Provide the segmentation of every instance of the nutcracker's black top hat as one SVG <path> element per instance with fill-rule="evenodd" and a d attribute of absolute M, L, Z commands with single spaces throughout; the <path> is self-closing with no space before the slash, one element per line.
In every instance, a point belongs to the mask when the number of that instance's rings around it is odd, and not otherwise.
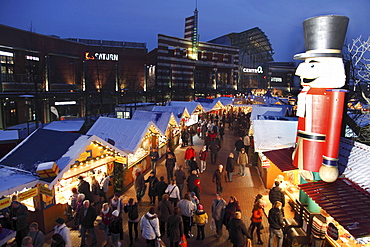
<path fill-rule="evenodd" d="M 314 17 L 307 19 L 303 22 L 305 45 L 306 53 L 302 53 L 294 55 L 294 59 L 301 60 L 312 57 L 342 57 L 342 49 L 347 29 L 349 18 L 345 16 L 328 15 L 326 16 L 322 16 Z"/>

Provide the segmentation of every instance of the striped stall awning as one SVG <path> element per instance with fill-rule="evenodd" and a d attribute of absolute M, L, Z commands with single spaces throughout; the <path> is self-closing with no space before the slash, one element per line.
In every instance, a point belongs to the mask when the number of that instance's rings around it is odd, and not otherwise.
<path fill-rule="evenodd" d="M 351 234 L 356 238 L 360 238 L 370 236 L 370 194 L 355 183 L 345 178 L 340 178 L 332 183 L 327 183 L 322 181 L 316 182 L 312 182 L 304 184 L 300 184 L 299 187 L 313 200 Z"/>

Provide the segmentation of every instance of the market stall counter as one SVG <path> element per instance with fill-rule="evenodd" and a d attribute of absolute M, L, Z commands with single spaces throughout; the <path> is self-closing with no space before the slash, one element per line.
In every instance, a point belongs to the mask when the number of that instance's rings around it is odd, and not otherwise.
<path fill-rule="evenodd" d="M 16 232 L 12 230 L 5 228 L 0 227 L 0 246 L 1 246 L 5 244 L 12 239 L 15 238 L 16 234 Z"/>

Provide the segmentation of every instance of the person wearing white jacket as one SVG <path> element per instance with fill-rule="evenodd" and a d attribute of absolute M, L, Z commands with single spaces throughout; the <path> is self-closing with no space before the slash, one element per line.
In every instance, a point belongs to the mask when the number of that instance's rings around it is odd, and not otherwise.
<path fill-rule="evenodd" d="M 140 227 L 142 231 L 142 237 L 147 240 L 146 241 L 148 247 L 155 247 L 155 243 L 157 238 L 160 238 L 160 233 L 159 220 L 156 214 L 155 213 L 155 207 L 150 207 L 149 212 L 143 215 L 140 222 Z"/>
<path fill-rule="evenodd" d="M 69 228 L 66 226 L 65 221 L 63 218 L 58 218 L 55 220 L 57 225 L 53 228 L 55 229 L 54 234 L 60 234 L 63 238 L 66 243 L 65 247 L 72 247 L 72 242 Z"/>
<path fill-rule="evenodd" d="M 176 180 L 172 180 L 172 184 L 169 184 L 165 191 L 169 196 L 169 201 L 172 202 L 174 207 L 176 207 L 178 201 L 181 200 L 180 193 L 178 186 L 176 184 Z"/>

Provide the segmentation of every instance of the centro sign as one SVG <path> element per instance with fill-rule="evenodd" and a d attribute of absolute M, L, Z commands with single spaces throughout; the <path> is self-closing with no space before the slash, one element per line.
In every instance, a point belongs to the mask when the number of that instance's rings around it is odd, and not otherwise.
<path fill-rule="evenodd" d="M 263 73 L 263 69 L 262 66 L 258 66 L 258 67 L 254 69 L 250 68 L 243 68 L 243 72 L 246 73 L 250 73 L 261 74 Z"/>
<path fill-rule="evenodd" d="M 85 60 L 94 60 L 111 61 L 118 61 L 118 54 L 114 54 L 98 53 L 92 54 L 89 52 L 85 52 Z"/>

